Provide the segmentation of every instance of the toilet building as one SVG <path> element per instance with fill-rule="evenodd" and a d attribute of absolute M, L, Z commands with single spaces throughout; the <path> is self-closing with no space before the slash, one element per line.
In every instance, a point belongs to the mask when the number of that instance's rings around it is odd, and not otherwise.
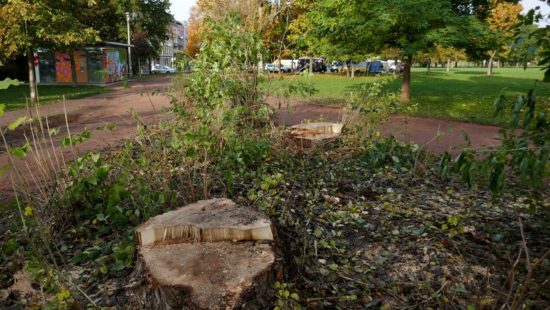
<path fill-rule="evenodd" d="M 128 44 L 113 42 L 104 42 L 95 46 L 75 49 L 74 54 L 74 58 L 76 73 L 76 80 L 78 84 L 108 84 L 128 79 Z M 35 53 L 35 70 L 37 82 L 41 84 L 71 84 L 73 80 L 70 53 L 67 51 L 61 51 L 46 49 L 38 49 Z"/>

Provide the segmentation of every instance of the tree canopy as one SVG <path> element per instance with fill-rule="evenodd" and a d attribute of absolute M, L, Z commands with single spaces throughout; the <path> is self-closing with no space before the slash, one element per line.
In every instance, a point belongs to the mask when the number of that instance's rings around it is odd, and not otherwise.
<path fill-rule="evenodd" d="M 155 57 L 164 42 L 169 35 L 169 25 L 173 18 L 169 11 L 170 2 L 167 0 L 94 0 L 96 5 L 75 10 L 75 16 L 81 23 L 96 30 L 100 39 L 104 41 L 126 42 L 127 38 L 126 18 L 125 13 L 128 12 L 134 13 L 137 17 L 131 21 L 132 36 L 131 41 L 136 47 L 134 55 L 140 57 Z"/>
<path fill-rule="evenodd" d="M 390 0 L 384 1 L 374 0 L 368 1 L 320 0 L 311 6 L 310 11 L 306 13 L 305 22 L 309 30 L 307 37 L 310 46 L 328 56 L 339 58 L 350 58 L 357 54 L 378 53 L 388 49 L 396 49 L 404 63 L 404 77 L 402 85 L 402 101 L 406 103 L 410 101 L 410 68 L 415 54 L 430 50 L 437 43 L 443 46 L 451 45 L 456 41 L 461 39 L 459 27 L 465 24 L 463 19 L 469 17 L 461 17 L 454 13 L 452 3 L 448 1 L 420 0 L 416 1 L 398 0 Z"/>
<path fill-rule="evenodd" d="M 65 1 L 47 0 L 26 1 L 22 0 L 2 0 L 0 4 L 0 26 L 0 60 L 7 59 L 23 54 L 27 55 L 27 65 L 29 72 L 29 81 L 31 102 L 35 102 L 37 98 L 33 56 L 34 49 L 39 47 L 67 49 L 74 46 L 97 41 L 99 38 L 97 30 L 80 22 L 74 15 L 76 8 L 93 6 L 94 2 L 90 0 L 69 0 Z"/>
<path fill-rule="evenodd" d="M 0 24 L 9 26 L 0 27 L 0 58 L 7 59 L 19 54 L 23 51 L 27 54 L 33 47 L 64 47 L 99 40 L 98 32 L 93 27 L 89 27 L 80 22 L 73 13 L 74 7 L 92 7 L 94 2 L 85 0 L 69 0 L 65 1 L 47 0 L 38 0 L 34 1 L 16 0 L 10 1 L 4 0 L 0 2 Z"/>
<path fill-rule="evenodd" d="M 297 0 L 296 4 L 307 8 L 306 12 L 294 21 L 292 27 L 293 35 L 302 40 L 302 44 L 310 50 L 320 54 L 342 60 L 362 58 L 369 54 L 381 54 L 387 50 L 397 51 L 404 64 L 404 77 L 402 85 L 402 102 L 407 103 L 410 99 L 410 67 L 415 56 L 420 53 L 430 53 L 437 46 L 444 48 L 454 47 L 463 50 L 470 55 L 486 55 L 486 51 L 496 46 L 495 31 L 487 27 L 485 22 L 489 17 L 504 22 L 508 26 L 510 18 L 517 9 L 518 5 L 501 4 L 514 1 L 471 0 L 420 0 L 416 1 L 400 0 L 370 0 L 366 1 L 352 0 L 321 0 L 317 1 Z M 501 6 L 511 8 L 508 14 L 494 12 Z"/>

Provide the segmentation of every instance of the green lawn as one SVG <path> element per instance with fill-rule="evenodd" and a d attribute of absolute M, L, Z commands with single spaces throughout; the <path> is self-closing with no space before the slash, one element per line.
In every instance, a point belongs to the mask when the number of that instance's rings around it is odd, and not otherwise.
<path fill-rule="evenodd" d="M 518 95 L 526 93 L 529 89 L 535 87 L 538 96 L 550 97 L 550 85 L 534 81 L 542 79 L 544 73 L 538 68 L 529 68 L 525 71 L 521 68 L 509 68 L 495 69 L 495 75 L 490 77 L 486 76 L 484 68 L 464 68 L 454 69 L 449 73 L 441 68 L 433 69 L 428 76 L 425 68 L 414 68 L 413 72 L 411 97 L 412 95 L 412 103 L 418 107 L 411 115 L 459 120 L 484 124 L 504 124 L 505 120 L 501 118 L 493 118 L 493 103 L 503 89 L 507 89 L 504 93 L 514 100 Z M 330 74 L 317 74 L 311 78 L 311 83 L 320 91 L 308 99 L 317 102 L 331 104 L 340 104 L 345 100 L 346 89 L 355 84 L 374 81 L 385 77 L 361 77 L 351 78 Z M 399 91 L 400 79 L 390 85 L 395 91 Z M 306 79 L 301 77 L 287 77 L 284 79 Z M 275 80 L 275 84 L 281 82 Z"/>
<path fill-rule="evenodd" d="M 37 87 L 41 104 L 55 103 L 61 101 L 64 95 L 66 99 L 75 99 L 112 91 L 111 88 L 106 87 L 83 85 L 75 86 L 63 86 L 41 85 Z M 0 90 L 0 103 L 6 104 L 6 109 L 7 111 L 19 109 L 26 107 L 26 97 L 29 97 L 29 85 L 20 85 L 18 86 L 11 86 L 4 90 Z"/>

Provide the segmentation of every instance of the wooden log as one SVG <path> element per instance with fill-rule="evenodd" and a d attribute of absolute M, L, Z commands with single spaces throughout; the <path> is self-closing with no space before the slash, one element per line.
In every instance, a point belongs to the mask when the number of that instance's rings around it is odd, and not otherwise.
<path fill-rule="evenodd" d="M 273 281 L 273 272 L 276 260 L 272 243 L 274 236 L 269 219 L 255 210 L 236 206 L 230 199 L 213 199 L 198 202 L 150 219 L 136 229 L 138 259 L 132 282 L 141 283 L 127 290 L 127 303 L 121 307 L 128 309 L 228 309 L 242 308 L 255 309 L 270 305 Z"/>

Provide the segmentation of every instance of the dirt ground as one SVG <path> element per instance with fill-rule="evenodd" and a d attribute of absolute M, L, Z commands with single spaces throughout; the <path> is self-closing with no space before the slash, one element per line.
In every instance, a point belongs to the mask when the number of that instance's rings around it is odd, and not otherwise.
<path fill-rule="evenodd" d="M 45 153 L 50 154 L 54 168 L 58 166 L 54 159 L 53 152 L 62 153 L 65 161 L 70 160 L 83 153 L 92 150 L 99 150 L 134 136 L 137 122 L 130 112 L 135 112 L 143 124 L 153 124 L 159 119 L 169 118 L 169 114 L 164 112 L 170 107 L 170 99 L 163 94 L 170 83 L 170 77 L 162 77 L 150 80 L 130 82 L 128 89 L 120 85 L 112 86 L 113 92 L 75 100 L 69 100 L 66 104 L 70 130 L 73 135 L 88 130 L 92 131 L 91 138 L 77 147 L 75 152 L 68 148 L 61 148 L 59 143 L 66 134 L 63 102 L 39 107 L 40 118 L 47 116 L 52 120 L 52 127 L 60 129 L 60 133 L 54 138 L 54 146 L 47 144 L 42 146 Z M 464 143 L 460 131 L 467 132 L 474 146 L 492 145 L 498 142 L 494 138 L 498 131 L 498 127 L 480 125 L 444 120 L 423 118 L 397 115 L 391 118 L 380 130 L 385 134 L 392 135 L 404 141 L 413 141 L 436 153 Z M 308 120 L 313 121 L 321 119 L 329 121 L 338 121 L 341 117 L 341 108 L 334 106 L 320 105 L 301 100 L 292 100 L 289 104 L 285 103 L 280 106 L 277 99 L 269 97 L 268 102 L 275 108 L 275 124 L 293 125 Z M 40 171 L 35 158 L 31 156 L 21 160 L 15 159 L 16 164 L 23 175 L 27 186 L 33 189 L 39 180 L 34 180 L 30 171 Z M 0 180 L 0 202 L 5 202 L 12 198 L 13 191 L 10 179 L 10 173 L 6 173 Z M 0 127 L 4 128 L 19 117 L 29 113 L 24 110 L 7 112 L 0 120 Z M 19 138 L 23 132 L 30 136 L 29 129 L 17 133 L 17 137 L 8 138 L 8 142 L 13 145 L 19 145 L 23 142 Z M 8 155 L 0 149 L 0 168 L 8 162 Z M 440 139 L 434 139 L 438 131 L 444 135 Z M 32 111 L 33 117 L 37 116 L 38 112 Z M 114 126 L 110 131 L 104 128 Z"/>

